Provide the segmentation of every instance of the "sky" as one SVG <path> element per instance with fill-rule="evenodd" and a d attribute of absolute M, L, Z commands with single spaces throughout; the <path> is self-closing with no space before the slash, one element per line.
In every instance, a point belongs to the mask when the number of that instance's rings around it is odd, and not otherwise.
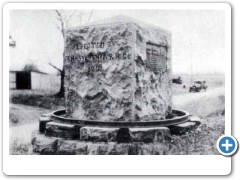
<path fill-rule="evenodd" d="M 89 22 L 96 22 L 116 16 L 122 15 L 166 29 L 172 32 L 172 64 L 173 74 L 179 74 L 181 73 L 190 74 L 192 69 L 194 74 L 207 73 L 224 73 L 225 69 L 225 15 L 223 10 L 107 10 L 99 9 L 93 11 L 92 15 Z M 51 63 L 60 68 L 62 67 L 63 39 L 61 33 L 56 27 L 56 18 L 54 15 L 53 11 L 45 10 L 11 10 L 9 15 L 10 17 L 10 23 L 9 32 L 17 44 L 16 48 L 10 48 L 10 70 L 19 70 L 24 67 L 25 64 L 30 63 L 36 64 L 40 70 L 49 73 L 56 73 L 56 70 L 47 64 Z M 88 19 L 91 10 L 78 10 L 76 11 L 85 13 L 81 16 L 80 13 L 72 18 L 73 20 L 71 24 L 73 26 L 84 25 Z M 65 14 L 72 13 L 68 11 Z"/>

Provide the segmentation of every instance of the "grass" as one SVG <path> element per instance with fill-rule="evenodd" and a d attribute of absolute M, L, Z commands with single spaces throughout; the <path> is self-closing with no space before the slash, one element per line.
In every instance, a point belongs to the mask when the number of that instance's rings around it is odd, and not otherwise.
<path fill-rule="evenodd" d="M 36 94 L 32 93 L 28 94 L 23 94 L 15 93 L 17 94 L 12 93 L 10 98 L 10 102 L 14 104 L 19 104 L 29 106 L 44 108 L 54 110 L 64 107 L 64 98 L 59 98 L 58 96 L 46 94 Z"/>
<path fill-rule="evenodd" d="M 216 143 L 219 137 L 223 135 L 225 127 L 224 126 L 224 121 L 225 117 L 221 115 L 218 116 L 214 115 L 214 116 L 206 118 L 203 120 L 201 125 L 194 131 L 188 132 L 185 134 L 180 136 L 174 135 L 171 136 L 171 138 L 160 143 L 156 143 L 144 144 L 139 147 L 141 148 L 138 148 L 139 154 L 148 155 L 218 155 L 220 154 L 217 149 L 216 147 Z"/>
<path fill-rule="evenodd" d="M 15 126 L 13 127 L 26 124 L 30 124 L 38 122 L 39 117 L 43 114 L 49 113 L 50 111 L 49 109 L 41 108 L 37 107 L 27 106 L 16 104 L 10 104 L 10 114 L 9 112 L 10 127 Z"/>
<path fill-rule="evenodd" d="M 13 155 L 33 155 L 31 143 L 21 143 L 20 141 L 16 140 L 15 141 L 11 143 L 10 148 L 10 154 Z"/>
<path fill-rule="evenodd" d="M 37 119 L 35 121 L 35 123 L 27 123 L 16 126 L 11 126 L 9 130 L 10 149 L 10 154 L 15 155 L 28 155 L 32 154 L 31 137 L 31 133 L 36 130 L 38 129 L 38 123 L 36 123 Z"/>
<path fill-rule="evenodd" d="M 223 135 L 225 130 L 224 121 L 225 117 L 223 116 L 216 116 L 212 117 L 206 118 L 198 128 L 197 130 L 191 132 L 187 132 L 185 135 L 179 136 L 173 136 L 172 139 L 172 145 L 170 149 L 169 150 L 169 154 L 174 154 L 195 155 L 210 155 L 219 154 L 216 147 L 216 143 L 219 137 Z M 211 123 L 208 122 L 210 121 Z"/>

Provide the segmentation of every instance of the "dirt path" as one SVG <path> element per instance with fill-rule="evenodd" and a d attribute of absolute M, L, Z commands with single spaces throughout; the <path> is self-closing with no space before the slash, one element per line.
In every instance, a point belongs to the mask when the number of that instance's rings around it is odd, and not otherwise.
<path fill-rule="evenodd" d="M 38 123 L 39 117 L 43 114 L 50 112 L 48 109 L 39 108 L 35 107 L 28 106 L 16 104 L 10 104 L 10 122 L 9 135 L 10 145 L 11 151 L 10 149 L 10 154 L 29 154 L 31 150 L 30 148 L 29 150 L 31 140 L 31 136 L 32 132 L 38 129 Z"/>
<path fill-rule="evenodd" d="M 173 95 L 173 108 L 175 109 L 179 109 L 188 111 L 189 113 L 203 117 L 209 115 L 209 114 L 219 110 L 223 110 L 225 107 L 225 88 L 223 87 L 217 87 L 219 88 L 209 89 L 205 92 L 203 91 L 196 93 L 189 93 L 183 94 Z"/>
<path fill-rule="evenodd" d="M 47 109 L 35 107 L 23 105 L 17 104 L 10 104 L 10 126 L 16 126 L 26 124 L 30 124 L 36 122 L 38 122 L 39 117 L 43 114 L 51 112 L 52 111 Z"/>
<path fill-rule="evenodd" d="M 202 98 L 208 97 L 212 98 L 211 97 L 219 95 L 224 95 L 225 91 L 225 87 L 217 87 L 219 88 L 208 89 L 205 93 L 205 91 L 190 93 L 182 94 L 173 95 L 173 103 L 178 104 L 185 103 L 183 104 L 190 103 L 192 101 L 198 100 Z"/>
<path fill-rule="evenodd" d="M 38 126 L 39 126 L 38 122 L 36 122 L 34 123 L 21 125 L 9 128 L 9 134 L 10 144 L 15 143 L 27 144 L 31 142 L 31 135 L 33 131 L 38 130 Z"/>

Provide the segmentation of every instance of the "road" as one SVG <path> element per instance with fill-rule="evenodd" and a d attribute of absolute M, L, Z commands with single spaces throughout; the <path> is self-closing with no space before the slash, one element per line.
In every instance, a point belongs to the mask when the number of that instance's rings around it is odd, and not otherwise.
<path fill-rule="evenodd" d="M 196 115 L 203 116 L 208 115 L 211 113 L 221 109 L 224 109 L 225 97 L 225 88 L 223 87 L 219 87 L 217 88 L 209 89 L 205 92 L 203 91 L 196 93 L 185 93 L 173 95 L 172 101 L 173 103 L 173 108 L 176 109 L 180 109 L 188 111 L 192 114 L 193 113 Z"/>
<path fill-rule="evenodd" d="M 205 91 L 190 93 L 179 94 L 173 95 L 173 104 L 179 106 L 177 105 L 184 103 L 182 104 L 186 104 L 189 103 L 193 101 L 200 100 L 202 98 L 210 97 L 208 98 L 210 98 L 214 96 L 224 95 L 225 91 L 225 87 L 217 87 L 219 88 L 208 89 L 205 93 Z"/>

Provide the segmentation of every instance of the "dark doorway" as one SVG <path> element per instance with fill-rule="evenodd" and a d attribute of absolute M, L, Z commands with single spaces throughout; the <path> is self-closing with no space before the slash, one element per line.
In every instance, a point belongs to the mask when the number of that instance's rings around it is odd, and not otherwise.
<path fill-rule="evenodd" d="M 19 89 L 31 89 L 31 73 L 29 72 L 17 72 L 16 75 L 16 88 Z"/>

